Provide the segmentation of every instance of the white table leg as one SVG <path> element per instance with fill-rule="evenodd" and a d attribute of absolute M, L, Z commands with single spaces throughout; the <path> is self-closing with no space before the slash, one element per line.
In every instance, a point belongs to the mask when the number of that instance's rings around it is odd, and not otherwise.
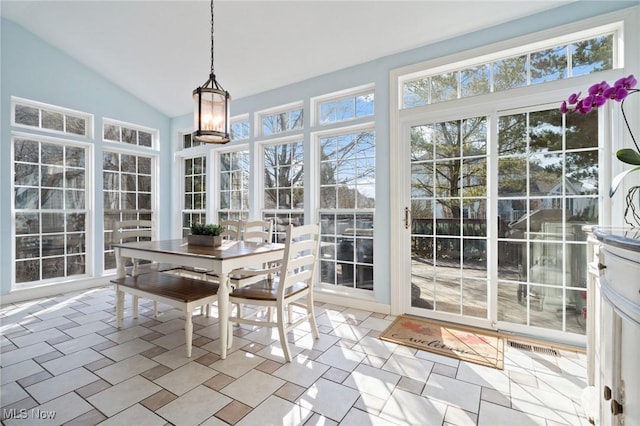
<path fill-rule="evenodd" d="M 219 277 L 220 282 L 217 295 L 218 299 L 218 304 L 219 326 L 220 333 L 221 355 L 221 359 L 226 359 L 227 349 L 231 344 L 231 337 L 228 328 L 229 304 L 229 298 L 228 275 L 225 273 L 221 273 Z"/>
<path fill-rule="evenodd" d="M 117 284 L 113 287 L 116 291 L 116 320 L 117 328 L 120 329 L 122 325 L 123 316 L 124 308 L 124 292 L 118 290 Z M 126 277 L 126 272 L 124 266 L 124 260 L 120 254 L 120 248 L 116 247 L 114 250 L 117 268 L 117 278 L 122 278 Z"/>
<path fill-rule="evenodd" d="M 135 294 L 132 298 L 133 309 L 133 313 L 132 317 L 135 319 L 139 318 L 138 317 L 138 307 L 139 297 L 136 295 Z"/>
<path fill-rule="evenodd" d="M 190 358 L 192 351 L 192 337 L 193 333 L 192 312 L 186 309 L 185 314 L 186 323 L 185 321 L 185 335 L 186 343 L 187 357 Z"/>
<path fill-rule="evenodd" d="M 122 326 L 124 306 L 124 292 L 120 290 L 116 287 L 116 321 L 117 327 L 119 330 Z"/>

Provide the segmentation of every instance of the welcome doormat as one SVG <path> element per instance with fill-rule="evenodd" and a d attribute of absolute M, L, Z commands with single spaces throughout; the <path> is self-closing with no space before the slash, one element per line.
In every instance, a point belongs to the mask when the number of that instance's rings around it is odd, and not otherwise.
<path fill-rule="evenodd" d="M 466 361 L 491 367 L 502 370 L 504 366 L 504 339 L 499 333 L 404 315 L 400 315 L 380 336 L 380 339 L 402 345 Z"/>

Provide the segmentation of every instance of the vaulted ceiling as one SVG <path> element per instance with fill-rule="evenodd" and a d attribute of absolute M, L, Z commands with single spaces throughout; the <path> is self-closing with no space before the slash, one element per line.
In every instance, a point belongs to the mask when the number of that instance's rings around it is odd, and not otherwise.
<path fill-rule="evenodd" d="M 356 1 L 269 1 L 220 0 L 215 2 L 215 67 L 217 79 L 235 99 L 244 97 L 388 55 L 466 34 L 566 4 L 577 0 L 511 0 L 489 1 L 472 0 Z M 57 1 L 1 0 L 0 11 L 3 17 L 17 23 L 170 117 L 188 114 L 192 109 L 191 92 L 208 78 L 210 66 L 210 3 L 206 0 L 129 0 L 111 1 L 89 0 Z"/>

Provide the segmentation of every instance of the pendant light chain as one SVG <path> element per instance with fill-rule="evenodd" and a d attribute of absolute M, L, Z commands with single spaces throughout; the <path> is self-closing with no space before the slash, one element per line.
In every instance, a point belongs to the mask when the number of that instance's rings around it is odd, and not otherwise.
<path fill-rule="evenodd" d="M 215 75 L 214 68 L 214 4 L 213 0 L 211 2 L 211 75 Z"/>

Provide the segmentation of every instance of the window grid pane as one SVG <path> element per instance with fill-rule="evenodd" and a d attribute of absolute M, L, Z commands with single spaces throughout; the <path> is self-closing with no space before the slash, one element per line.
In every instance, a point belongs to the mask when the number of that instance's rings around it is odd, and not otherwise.
<path fill-rule="evenodd" d="M 347 97 L 333 99 L 318 103 L 318 123 L 322 125 L 338 122 L 351 120 L 363 117 L 374 115 L 374 92 L 367 93 L 354 95 Z"/>
<path fill-rule="evenodd" d="M 355 133 L 347 133 L 319 138 L 320 186 L 321 258 L 320 265 L 321 283 L 373 291 L 373 209 L 375 205 L 375 134 L 372 130 Z"/>
<path fill-rule="evenodd" d="M 113 229 L 115 222 L 126 220 L 152 220 L 154 213 L 152 206 L 153 191 L 151 184 L 154 178 L 152 166 L 153 158 L 148 156 L 128 154 L 105 150 L 103 154 L 103 167 L 104 231 L 104 269 L 108 270 L 116 267 L 114 252 L 111 246 Z"/>
<path fill-rule="evenodd" d="M 291 223 L 297 226 L 304 224 L 304 214 L 303 210 L 304 194 L 303 141 L 290 143 L 265 145 L 263 153 L 264 195 L 262 214 L 264 219 L 273 219 L 275 240 L 284 242 L 284 233 L 287 225 Z"/>
<path fill-rule="evenodd" d="M 303 128 L 303 108 L 296 109 L 265 115 L 261 115 L 262 131 L 262 135 L 270 135 Z"/>
<path fill-rule="evenodd" d="M 219 176 L 220 188 L 220 203 L 218 211 L 218 221 L 231 219 L 238 220 L 247 220 L 249 211 L 249 175 L 250 169 L 249 154 L 248 150 L 238 150 L 220 154 L 220 172 Z"/>
<path fill-rule="evenodd" d="M 17 125 L 32 127 L 47 131 L 83 136 L 89 136 L 88 132 L 91 126 L 91 117 L 78 112 L 67 112 L 67 110 L 53 106 L 42 106 L 32 105 L 25 103 L 16 102 L 13 106 L 14 118 L 14 123 Z"/>
<path fill-rule="evenodd" d="M 242 140 L 250 138 L 250 125 L 249 120 L 244 120 L 231 123 L 231 140 Z"/>
<path fill-rule="evenodd" d="M 103 128 L 103 139 L 106 141 L 117 142 L 140 146 L 152 148 L 154 144 L 155 132 L 145 130 L 131 126 L 125 126 L 105 120 Z"/>
<path fill-rule="evenodd" d="M 586 284 L 586 236 L 582 230 L 583 225 L 597 225 L 599 221 L 598 212 L 599 182 L 597 127 L 597 114 L 563 117 L 557 109 L 550 109 L 499 117 L 498 210 L 500 220 L 498 244 L 499 290 L 502 299 L 514 299 L 520 306 L 522 324 L 555 329 L 561 331 L 582 334 L 586 332 L 582 314 Z M 514 316 L 514 307 L 504 301 L 498 306 L 498 319 L 503 320 Z"/>
<path fill-rule="evenodd" d="M 192 223 L 207 223 L 201 221 L 206 220 L 206 180 L 207 172 L 206 155 L 183 159 L 184 171 L 183 197 L 184 201 L 182 212 L 183 221 L 182 226 L 182 235 L 185 236 L 189 234 L 190 228 Z"/>
<path fill-rule="evenodd" d="M 88 213 L 86 205 L 85 167 L 88 149 L 59 143 L 46 142 L 35 139 L 21 139 L 14 139 L 15 235 L 16 283 L 25 283 L 77 275 L 84 275 L 86 271 L 86 235 L 85 224 Z"/>
<path fill-rule="evenodd" d="M 592 38 L 558 46 L 553 46 L 516 57 L 505 57 L 470 68 L 452 70 L 441 74 L 422 77 L 406 81 L 402 83 L 403 108 L 409 108 L 451 100 L 547 82 L 612 69 L 613 65 L 613 49 L 614 33 L 609 33 Z"/>
<path fill-rule="evenodd" d="M 411 130 L 411 205 L 412 228 L 411 235 L 412 279 L 415 288 L 412 292 L 412 307 L 425 307 L 437 311 L 487 318 L 487 204 L 487 117 L 472 117 L 467 119 L 414 126 Z"/>

